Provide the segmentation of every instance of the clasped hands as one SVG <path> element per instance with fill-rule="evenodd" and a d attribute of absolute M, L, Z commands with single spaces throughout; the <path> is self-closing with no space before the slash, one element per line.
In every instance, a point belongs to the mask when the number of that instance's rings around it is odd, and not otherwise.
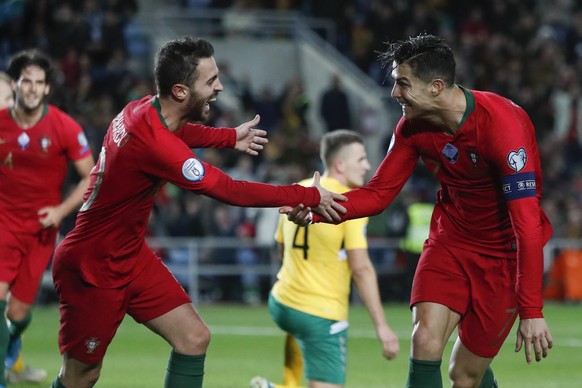
<path fill-rule="evenodd" d="M 317 187 L 320 193 L 321 198 L 318 206 L 314 208 L 307 207 L 302 204 L 297 205 L 294 207 L 288 206 L 284 206 L 279 209 L 279 214 L 286 214 L 289 221 L 301 226 L 306 226 L 312 222 L 312 212 L 315 212 L 324 218 L 325 222 L 332 223 L 339 223 L 341 220 L 341 214 L 345 214 L 347 210 L 338 202 L 346 202 L 348 198 L 343 195 L 328 191 L 320 185 L 320 172 L 314 172 L 312 187 Z"/>

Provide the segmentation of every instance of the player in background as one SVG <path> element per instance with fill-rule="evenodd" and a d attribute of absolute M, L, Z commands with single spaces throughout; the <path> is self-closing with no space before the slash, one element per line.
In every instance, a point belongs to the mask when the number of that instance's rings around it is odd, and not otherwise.
<path fill-rule="evenodd" d="M 180 187 L 237 206 L 271 206 L 296 205 L 305 201 L 331 220 L 340 220 L 337 212 L 345 210 L 334 200 L 344 200 L 343 196 L 329 192 L 319 186 L 319 173 L 314 174 L 314 187 L 268 185 L 263 183 L 233 180 L 218 169 L 198 159 L 190 148 L 213 146 L 232 146 L 236 139 L 236 131 L 211 131 L 189 123 L 208 120 L 210 104 L 223 89 L 214 57 L 214 47 L 204 39 L 183 38 L 166 42 L 156 54 L 154 73 L 158 94 L 130 102 L 113 120 L 105 136 L 99 157 L 91 173 L 91 182 L 78 215 L 75 227 L 56 249 L 53 261 L 53 275 L 60 303 L 61 323 L 59 334 L 59 345 L 64 364 L 51 387 L 91 387 L 98 381 L 106 350 L 126 313 L 166 340 L 171 346 L 164 387 L 197 388 L 202 386 L 206 350 L 210 340 L 210 331 L 198 314 L 186 292 L 145 242 L 146 226 L 158 191 L 168 181 Z M 252 128 L 260 121 L 257 116 L 246 125 L 251 140 L 255 137 Z M 252 143 L 248 146 L 256 151 L 258 147 Z"/>
<path fill-rule="evenodd" d="M 31 307 L 34 303 L 40 282 L 55 247 L 59 226 L 63 218 L 78 208 L 82 201 L 82 196 L 89 183 L 89 173 L 94 163 L 87 140 L 80 125 L 62 111 L 46 102 L 46 98 L 49 93 L 52 70 L 50 60 L 37 50 L 19 52 L 11 58 L 7 69 L 15 96 L 14 107 L 0 111 L 0 311 L 6 311 L 7 322 L 0 319 L 0 387 L 6 384 L 4 373 L 5 361 L 12 367 L 20 354 L 21 335 L 31 322 Z M 16 382 L 28 380 L 41 381 L 46 378 L 46 371 L 25 368 L 19 371 L 8 370 L 8 382 Z M 80 178 L 76 187 L 63 199 L 61 194 L 69 162 L 73 164 Z M 10 358 L 6 359 L 8 350 Z"/>
<path fill-rule="evenodd" d="M 352 279 L 357 287 L 359 294 L 371 317 L 384 357 L 391 360 L 399 353 L 399 341 L 386 321 L 378 287 L 376 272 L 368 254 L 366 231 L 368 218 L 360 218 L 338 225 L 318 224 L 301 227 L 289 221 L 282 214 L 275 236 L 282 259 L 282 265 L 269 297 L 269 311 L 276 324 L 287 333 L 285 344 L 285 362 L 282 384 L 275 384 L 262 377 L 252 378 L 250 388 L 297 387 L 301 385 L 304 364 L 306 377 L 310 388 L 340 388 L 345 384 L 346 372 L 349 299 Z M 325 169 L 321 182 L 322 186 L 333 192 L 343 192 L 363 185 L 370 168 L 362 138 L 357 132 L 341 129 L 329 132 L 322 137 L 320 145 L 320 156 Z M 307 186 L 310 180 L 304 180 L 299 184 Z"/>
<path fill-rule="evenodd" d="M 25 366 L 21 350 L 21 342 L 17 339 L 12 342 L 6 357 L 5 368 L 7 375 L 6 377 L 9 383 L 28 382 L 37 383 L 46 380 L 46 371 L 41 369 L 35 369 Z M 0 110 L 7 108 L 12 108 L 14 104 L 14 91 L 13 93 L 11 78 L 5 72 L 0 72 Z"/>
<path fill-rule="evenodd" d="M 490 365 L 519 315 L 515 352 L 524 348 L 526 362 L 540 361 L 552 346 L 552 338 L 542 312 L 543 247 L 552 234 L 551 225 L 541 207 L 542 177 L 534 127 L 525 111 L 514 103 L 496 94 L 467 89 L 455 83 L 455 61 L 453 53 L 443 39 L 431 35 L 423 34 L 390 45 L 380 58 L 394 80 L 392 95 L 401 105 L 403 116 L 396 126 L 387 155 L 368 184 L 345 194 L 348 198 L 344 220 L 378 214 L 390 205 L 412 173 L 419 157 L 441 183 L 432 218 L 430 232 L 416 271 L 410 303 L 413 315 L 412 345 L 407 387 L 442 387 L 440 367 L 444 348 L 454 329 L 459 328 L 449 365 L 449 380 L 454 387 L 497 387 Z M 297 223 L 306 224 L 310 219 L 309 209 L 298 205 L 293 209 L 286 207 L 279 210 Z M 324 221 L 314 213 L 312 222 Z"/>

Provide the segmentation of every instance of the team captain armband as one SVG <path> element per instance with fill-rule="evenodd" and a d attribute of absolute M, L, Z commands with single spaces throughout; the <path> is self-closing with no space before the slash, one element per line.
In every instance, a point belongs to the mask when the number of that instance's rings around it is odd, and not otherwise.
<path fill-rule="evenodd" d="M 502 185 L 502 191 L 507 201 L 529 197 L 535 197 L 537 192 L 536 187 L 535 172 L 524 172 L 501 177 Z"/>

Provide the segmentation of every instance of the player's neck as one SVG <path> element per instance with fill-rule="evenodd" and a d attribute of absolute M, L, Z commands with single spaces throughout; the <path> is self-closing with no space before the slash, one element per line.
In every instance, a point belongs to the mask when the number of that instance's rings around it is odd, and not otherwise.
<path fill-rule="evenodd" d="M 158 97 L 160 105 L 160 113 L 163 118 L 165 123 L 170 131 L 174 132 L 183 126 L 187 123 L 187 119 L 182 119 L 178 108 L 172 101 L 167 98 L 162 97 Z"/>
<path fill-rule="evenodd" d="M 338 172 L 327 170 L 323 172 L 322 178 L 329 178 L 337 180 L 341 185 L 347 186 L 347 180 L 344 175 Z"/>
<path fill-rule="evenodd" d="M 18 105 L 17 105 L 11 110 L 11 114 L 14 120 L 19 127 L 25 130 L 31 128 L 37 124 L 43 116 L 43 113 L 46 107 L 43 103 L 36 108 L 32 110 L 27 110 Z"/>
<path fill-rule="evenodd" d="M 443 132 L 452 136 L 456 133 L 465 113 L 467 106 L 465 95 L 462 89 L 455 85 L 454 88 L 443 95 L 436 111 L 438 113 L 428 120 L 442 128 L 443 128 Z"/>

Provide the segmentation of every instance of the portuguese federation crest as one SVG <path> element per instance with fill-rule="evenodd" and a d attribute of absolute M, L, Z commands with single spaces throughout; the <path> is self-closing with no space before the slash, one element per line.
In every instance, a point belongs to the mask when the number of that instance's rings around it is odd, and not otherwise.
<path fill-rule="evenodd" d="M 86 353 L 88 354 L 92 354 L 96 348 L 100 345 L 100 342 L 97 337 L 89 337 L 85 342 L 86 349 L 87 349 Z"/>

